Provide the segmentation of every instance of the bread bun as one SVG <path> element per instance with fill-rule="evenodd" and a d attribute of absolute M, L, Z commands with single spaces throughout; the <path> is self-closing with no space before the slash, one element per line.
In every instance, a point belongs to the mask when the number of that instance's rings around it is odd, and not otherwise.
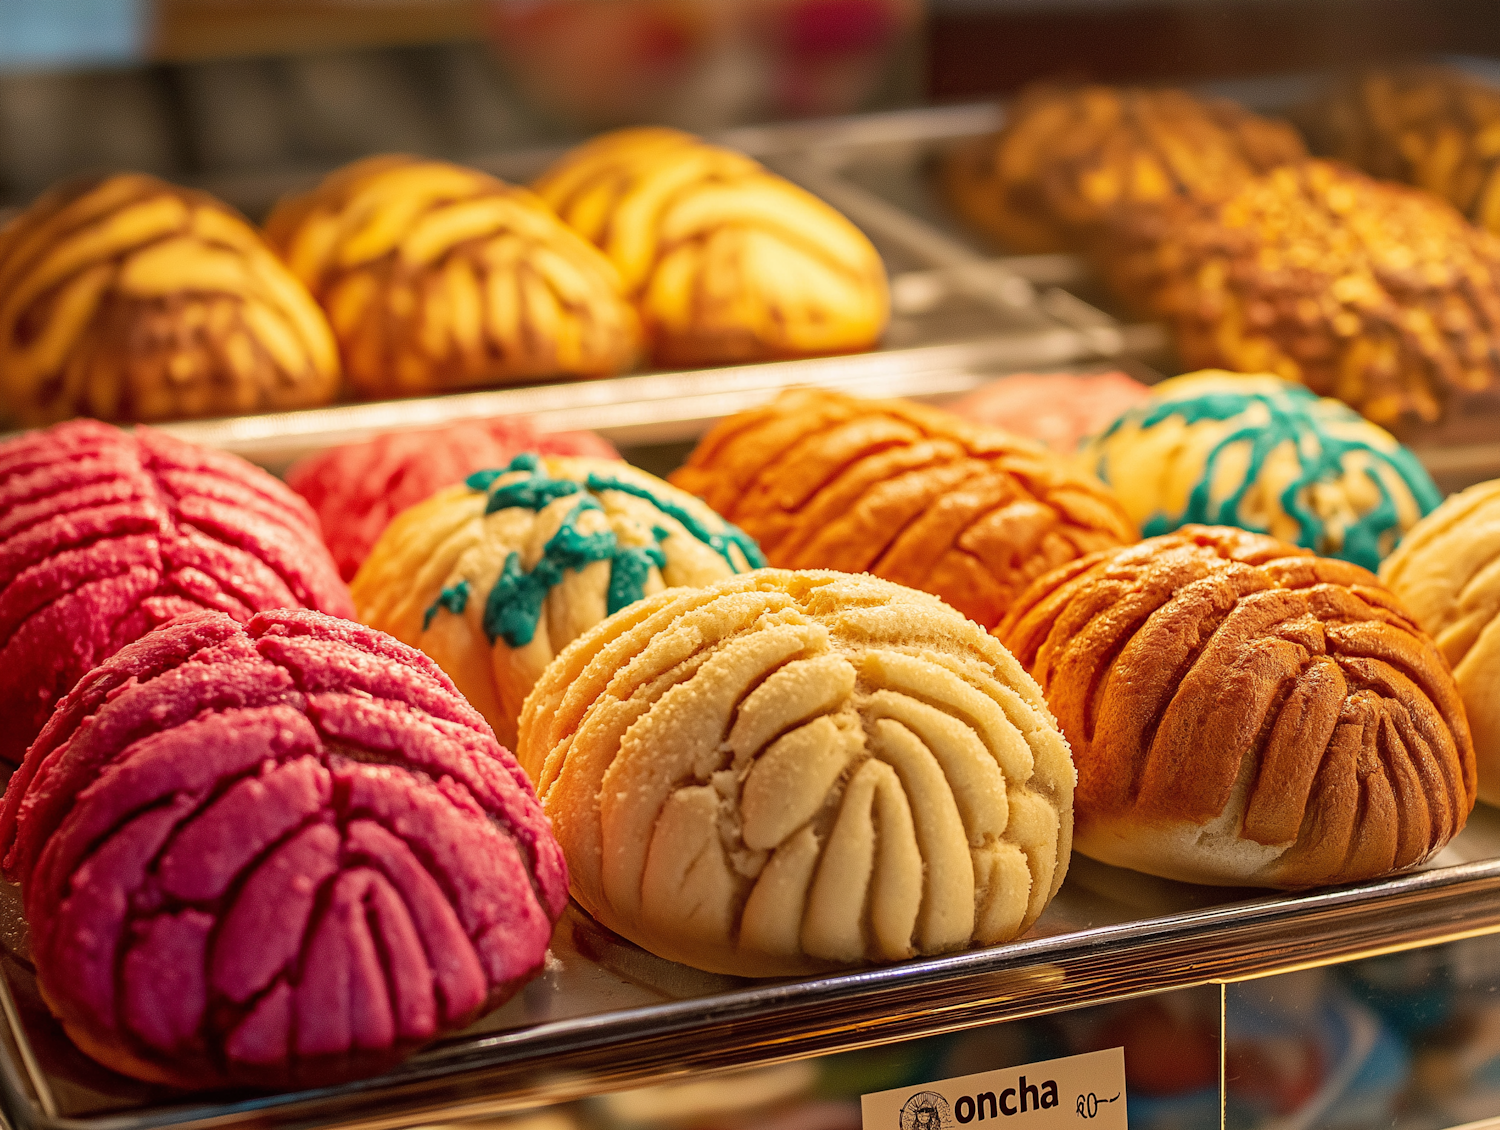
<path fill-rule="evenodd" d="M 762 406 L 723 420 L 710 431 L 670 481 L 698 495 L 757 539 L 771 564 L 782 568 L 828 568 L 876 575 L 935 594 L 985 626 L 991 628 L 1030 581 L 1050 569 L 1101 548 L 1136 540 L 1135 529 L 1112 494 L 1061 456 L 1007 432 L 974 426 L 948 413 L 903 400 L 866 400 L 821 390 L 793 390 Z"/>
<path fill-rule="evenodd" d="M 123 174 L 64 185 L 47 192 L 0 231 L 0 401 L 26 426 L 44 425 L 80 415 L 123 421 L 150 421 L 294 409 L 330 403 L 339 389 L 339 358 L 326 319 L 300 282 L 288 272 L 257 231 L 229 207 L 207 195 L 139 174 Z"/>
<path fill-rule="evenodd" d="M 1084 465 L 1112 488 L 1148 538 L 1187 524 L 1231 525 L 1272 536 L 1374 570 L 1405 533 L 1441 502 L 1441 494 L 1415 455 L 1383 430 L 1342 403 L 1271 375 L 1243 375 L 1211 370 L 1170 379 L 1152 387 L 1151 394 L 1085 445 L 1080 457 Z"/>
<path fill-rule="evenodd" d="M 358 619 L 430 654 L 489 721 L 504 744 L 513 746 L 523 701 L 545 666 L 571 641 L 605 617 L 666 586 L 701 586 L 765 564 L 754 542 L 689 495 L 644 472 L 612 460 L 550 456 L 526 452 L 499 468 L 479 472 L 400 514 L 384 531 L 354 579 L 352 590 Z"/>
<path fill-rule="evenodd" d="M 601 248 L 617 268 L 642 318 L 653 358 L 659 365 L 684 366 L 745 362 L 870 349 L 878 342 L 889 319 L 888 285 L 882 260 L 866 236 L 837 210 L 748 157 L 673 129 L 643 128 L 609 132 L 571 151 L 534 183 L 535 191 L 583 236 Z"/>
<path fill-rule="evenodd" d="M 1300 888 L 1367 879 L 1424 862 L 1462 829 L 1475 799 L 1475 758 L 1458 688 L 1438 649 L 1390 592 L 1359 566 L 1324 558 L 1265 536 L 1223 527 L 1188 526 L 1172 534 L 1090 556 L 1035 583 L 996 632 L 1037 679 L 1069 740 L 1079 772 L 1076 845 L 1086 855 L 1153 874 L 1200 883 Z"/>
<path fill-rule="evenodd" d="M 398 396 L 559 376 L 605 377 L 632 366 L 638 347 L 638 327 L 612 266 L 529 192 L 477 170 L 443 162 L 387 154 L 362 160 L 331 173 L 315 190 L 282 200 L 267 221 L 267 237 L 328 313 L 350 383 L 363 397 Z"/>
<path fill-rule="evenodd" d="M 1381 578 L 1435 639 L 1438 649 L 1454 670 L 1473 738 L 1478 767 L 1479 798 L 1500 805 L 1500 563 L 1500 480 L 1479 484 L 1447 499 L 1409 533 L 1381 568 Z"/>
<path fill-rule="evenodd" d="M 669 590 L 624 610 L 583 635 L 548 668 L 525 705 L 518 749 L 569 860 L 573 895 L 600 922 L 663 957 L 720 973 L 773 977 L 1004 942 L 1030 927 L 1060 886 L 1068 863 L 1074 771 L 1065 744 L 1036 686 L 1007 652 L 971 622 L 935 598 L 869 576 L 763 570 L 696 590 Z"/>

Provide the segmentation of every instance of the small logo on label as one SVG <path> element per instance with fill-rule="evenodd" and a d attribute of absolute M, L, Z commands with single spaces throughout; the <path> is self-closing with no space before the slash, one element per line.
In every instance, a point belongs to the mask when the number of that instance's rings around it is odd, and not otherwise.
<path fill-rule="evenodd" d="M 921 1091 L 911 1096 L 902 1108 L 900 1116 L 900 1130 L 952 1130 L 953 1120 L 950 1104 L 944 1096 L 934 1091 Z"/>

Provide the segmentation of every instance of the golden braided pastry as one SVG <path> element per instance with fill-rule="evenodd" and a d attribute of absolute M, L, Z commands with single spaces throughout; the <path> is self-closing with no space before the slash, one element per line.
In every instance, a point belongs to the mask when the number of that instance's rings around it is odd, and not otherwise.
<path fill-rule="evenodd" d="M 726 419 L 710 431 L 671 481 L 695 494 L 758 541 L 771 565 L 787 568 L 828 568 L 876 575 L 935 594 L 985 626 L 993 627 L 1032 579 L 1085 553 L 1135 540 L 1138 534 L 1119 501 L 1099 481 L 1076 470 L 1064 457 L 1007 432 L 976 426 L 948 413 L 903 400 L 866 400 L 821 390 L 793 390 L 763 406 Z"/>
<path fill-rule="evenodd" d="M 883 262 L 865 235 L 835 209 L 746 156 L 672 129 L 624 129 L 603 135 L 569 153 L 536 182 L 533 188 L 575 229 L 609 255 L 639 309 L 655 362 L 675 366 L 744 362 L 869 349 L 878 343 L 889 317 L 888 287 Z"/>
<path fill-rule="evenodd" d="M 110 420 L 151 421 L 290 409 L 328 403 L 339 389 L 339 362 L 328 324 L 303 286 L 286 270 L 253 227 L 230 208 L 206 195 L 136 173 L 52 189 L 0 231 L 0 396 L 24 425 L 39 426 L 84 414 Z"/>
<path fill-rule="evenodd" d="M 283 200 L 267 221 L 267 236 L 329 314 L 350 382 L 364 397 L 397 396 L 561 375 L 603 377 L 630 367 L 638 350 L 638 327 L 612 266 L 529 192 L 484 173 L 445 162 L 389 155 L 369 158 L 335 171 L 311 192 Z"/>
<path fill-rule="evenodd" d="M 1436 641 L 1438 649 L 1453 668 L 1472 733 L 1478 767 L 1478 795 L 1489 804 L 1500 804 L 1500 480 L 1476 485 L 1447 500 L 1414 527 L 1381 566 L 1381 577 Z"/>
<path fill-rule="evenodd" d="M 1256 174 L 1306 156 L 1305 148 L 1291 125 L 1254 114 L 1227 100 L 1202 100 L 1182 90 L 1077 86 L 1035 85 L 1026 89 L 1010 108 L 1004 128 L 995 136 L 978 139 L 956 150 L 941 167 L 945 187 L 959 214 L 1015 251 L 1040 252 L 1090 248 L 1106 224 L 1124 212 L 1157 211 L 1180 203 L 1223 200 Z"/>
<path fill-rule="evenodd" d="M 664 957 L 712 971 L 749 976 L 777 976 L 1005 942 L 1031 926 L 1062 883 L 1069 858 L 1074 774 L 1067 747 L 1035 684 L 996 641 L 937 599 L 869 576 L 762 570 L 695 590 L 669 589 L 615 614 L 579 638 L 550 665 L 524 705 L 518 751 L 567 856 L 574 897 L 603 924 Z"/>
<path fill-rule="evenodd" d="M 1150 301 L 1172 324 L 1179 354 L 1188 367 L 1271 373 L 1345 401 L 1374 422 L 1390 428 L 1412 420 L 1435 421 L 1464 396 L 1500 389 L 1500 239 L 1471 226 L 1447 203 L 1425 192 L 1374 180 L 1333 162 L 1312 161 L 1279 169 L 1247 184 L 1234 198 L 1175 228 L 1153 252 L 1150 268 L 1132 267 L 1153 292 Z"/>
<path fill-rule="evenodd" d="M 1034 584 L 995 632 L 1039 682 L 1069 741 L 1079 770 L 1077 846 L 1087 856 L 1154 874 L 1200 883 L 1298 888 L 1366 879 L 1423 862 L 1461 830 L 1475 800 L 1475 758 L 1458 688 L 1438 649 L 1389 591 L 1367 570 L 1260 535 L 1225 527 L 1187 526 L 1172 534 L 1086 558 Z"/>

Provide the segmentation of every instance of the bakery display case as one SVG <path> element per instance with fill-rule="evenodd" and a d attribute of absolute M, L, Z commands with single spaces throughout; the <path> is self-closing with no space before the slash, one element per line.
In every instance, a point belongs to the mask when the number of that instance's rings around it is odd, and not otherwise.
<path fill-rule="evenodd" d="M 1048 900 L 1013 915 L 1019 935 L 985 934 L 972 921 L 961 945 L 936 945 L 853 967 L 799 953 L 799 961 L 755 965 L 618 920 L 580 894 L 580 884 L 606 885 L 573 862 L 573 900 L 535 878 L 540 901 L 559 900 L 538 974 L 507 984 L 513 994 L 466 1023 L 438 1027 L 394 1067 L 374 1060 L 354 1079 L 280 1079 L 257 1087 L 226 1075 L 212 1088 L 184 1086 L 184 1077 L 147 1081 L 102 1065 L 93 1043 L 58 1019 L 57 962 L 74 960 L 53 934 L 38 942 L 64 958 L 34 953 L 26 903 L 41 896 L 7 883 L 0 892 L 0 1115 L 12 1130 L 183 1130 L 221 1126 L 369 1127 L 371 1130 L 472 1126 L 473 1130 L 627 1127 L 952 1130 L 955 1125 L 1018 1118 L 1018 1124 L 1176 1128 L 1400 1127 L 1414 1130 L 1500 1125 L 1500 1021 L 1492 999 L 1500 991 L 1500 811 L 1481 801 L 1450 839 L 1444 815 L 1450 805 L 1434 786 L 1420 799 L 1432 802 L 1418 864 L 1313 871 L 1314 878 L 1278 884 L 1309 890 L 1198 884 L 1100 862 L 1097 839 L 1073 854 L 1066 878 Z M 393 178 L 418 186 L 413 192 L 461 180 L 466 202 L 504 211 L 493 227 L 463 231 L 477 294 L 491 295 L 488 272 L 509 271 L 518 257 L 547 265 L 536 267 L 565 310 L 575 274 L 604 289 L 612 270 L 628 279 L 632 251 L 609 247 L 607 224 L 592 233 L 586 219 L 603 215 L 599 201 L 584 196 L 577 227 L 583 238 L 541 229 L 530 193 L 495 189 L 493 180 L 536 186 L 540 198 L 569 218 L 560 188 L 552 198 L 544 173 L 558 164 L 581 133 L 608 122 L 610 84 L 627 81 L 606 68 L 596 76 L 599 86 L 557 89 L 555 59 L 574 60 L 574 52 L 605 49 L 588 37 L 574 39 L 569 5 L 493 5 L 495 12 L 470 13 L 485 6 L 435 5 L 426 16 L 407 13 L 424 28 L 416 39 L 453 35 L 453 27 L 508 28 L 513 67 L 529 112 L 542 103 L 571 124 L 550 133 L 518 113 L 507 137 L 472 129 L 482 145 L 424 146 L 418 129 L 413 149 L 459 160 L 365 162 L 335 170 L 346 159 L 363 158 L 377 146 L 329 148 L 308 161 L 266 142 L 264 159 L 223 163 L 182 179 L 194 188 L 174 189 L 148 176 L 121 190 L 121 207 L 167 200 L 185 239 L 222 220 L 194 221 L 192 211 L 218 208 L 199 188 L 266 226 L 268 243 L 330 313 L 346 382 L 312 401 L 261 397 L 229 415 L 224 402 L 195 389 L 169 356 L 139 370 L 179 399 L 136 419 L 153 418 L 159 444 L 180 441 L 242 458 L 296 484 L 298 464 L 395 432 L 428 443 L 426 429 L 525 416 L 482 441 L 494 444 L 494 471 L 467 482 L 472 497 L 453 495 L 447 505 L 489 515 L 497 494 L 547 493 L 542 503 L 522 503 L 538 514 L 551 500 L 577 499 L 577 509 L 563 522 L 578 537 L 597 537 L 613 522 L 621 545 L 644 529 L 636 588 L 621 596 L 612 573 L 586 599 L 614 617 L 640 599 L 664 601 L 645 580 L 653 563 L 664 576 L 685 554 L 661 527 L 675 523 L 727 561 L 706 578 L 671 583 L 727 586 L 763 561 L 753 539 L 714 514 L 693 510 L 701 496 L 767 547 L 769 556 L 796 507 L 786 502 L 761 527 L 714 500 L 712 479 L 731 481 L 738 472 L 692 450 L 707 435 L 743 434 L 726 421 L 779 404 L 790 417 L 837 414 L 851 397 L 906 398 L 910 417 L 887 411 L 879 426 L 926 428 L 925 440 L 945 442 L 927 408 L 954 408 L 979 419 L 984 397 L 1012 393 L 1038 420 L 1033 434 L 1064 449 L 1121 415 L 1150 413 L 1144 390 L 1188 369 L 1221 362 L 1154 299 L 1136 301 L 1130 279 L 1158 279 L 1182 263 L 1146 264 L 1139 253 L 1163 242 L 1162 230 L 1178 234 L 1173 214 L 1164 210 L 1107 254 L 1084 196 L 1076 196 L 1073 226 L 1030 240 L 1014 217 L 984 213 L 999 191 L 983 178 L 1005 171 L 984 164 L 991 139 L 1024 105 L 1014 100 L 977 99 L 751 125 L 712 125 L 687 147 L 693 161 L 722 161 L 732 172 L 712 175 L 775 196 L 772 206 L 737 197 L 725 227 L 750 234 L 733 250 L 747 288 L 768 279 L 766 293 L 792 293 L 808 273 L 824 269 L 848 282 L 847 293 L 834 283 L 799 308 L 802 324 L 780 312 L 767 320 L 781 336 L 765 333 L 751 340 L 737 323 L 705 330 L 702 322 L 675 339 L 660 328 L 677 315 L 667 282 L 654 309 L 640 294 L 589 298 L 587 315 L 608 322 L 603 361 L 583 357 L 570 366 L 524 317 L 462 356 L 462 363 L 433 362 L 432 337 L 425 338 L 421 311 L 400 327 L 378 305 L 405 285 L 444 311 L 462 306 L 448 274 L 400 274 L 401 251 L 394 237 L 377 255 L 348 266 L 371 232 L 421 223 L 417 208 L 384 193 Z M 1389 108 L 1379 89 L 1337 83 L 1329 70 L 1302 66 L 1250 77 L 1181 77 L 1196 99 L 1230 98 L 1237 107 L 1219 126 L 1238 133 L 1246 167 L 1201 182 L 1203 205 L 1233 210 L 1238 178 L 1263 175 L 1254 154 L 1268 151 L 1267 168 L 1301 158 L 1291 132 L 1257 135 L 1254 114 L 1288 116 L 1303 126 L 1320 112 L 1329 133 L 1307 130 L 1317 152 L 1373 153 L 1388 175 L 1445 192 L 1480 224 L 1490 223 L 1489 105 L 1463 102 L 1447 85 L 1441 107 L 1397 86 L 1409 104 L 1422 103 L 1396 127 L 1406 141 L 1375 140 Z M 1500 477 L 1500 409 L 1492 388 L 1472 375 L 1489 371 L 1500 349 L 1481 357 L 1456 357 L 1425 338 L 1415 344 L 1397 334 L 1386 355 L 1329 363 L 1337 395 L 1391 428 L 1426 474 L 1404 480 L 1407 495 L 1380 488 L 1392 515 L 1377 550 L 1318 544 L 1318 552 L 1374 565 L 1440 496 Z M 863 35 L 828 45 L 801 24 L 796 35 L 775 21 L 796 21 L 774 4 L 759 5 L 760 49 L 775 41 L 780 109 L 843 108 L 852 91 L 876 88 L 872 59 L 918 24 L 918 5 L 880 4 Z M 412 642 L 464 614 L 471 583 L 438 574 L 416 553 L 434 551 L 414 540 L 401 553 L 376 547 L 382 521 L 346 556 L 335 547 L 333 567 L 351 581 L 363 556 L 380 563 L 352 587 L 358 619 Z M 1432 219 L 1403 212 L 1400 224 L 1382 212 L 1363 235 L 1367 244 L 1396 231 L 1429 254 L 1414 270 L 1440 295 L 1457 289 L 1442 268 L 1463 274 L 1464 304 L 1443 309 L 1451 339 L 1500 332 L 1500 258 L 1495 280 L 1484 275 L 1489 247 L 1469 242 L 1468 226 L 1434 235 Z M 656 110 L 707 82 L 701 55 L 720 33 L 692 5 L 645 4 L 657 33 L 672 51 L 646 59 L 608 59 L 610 66 L 652 70 L 638 85 L 644 105 L 624 110 L 625 118 L 669 116 Z M 532 712 L 563 717 L 580 670 L 541 675 L 544 659 L 489 720 L 546 798 L 571 735 L 557 749 L 528 746 L 527 726 L 513 729 L 527 689 L 537 684 L 553 697 Z M 1240 295 L 1236 325 L 1263 329 L 1274 343 L 1291 342 L 1284 355 L 1312 371 L 1334 348 L 1307 344 L 1339 311 L 1296 309 L 1280 322 L 1255 310 L 1254 278 Z M 1002 621 L 1034 576 L 1027 573 L 992 608 L 935 566 L 892 579 L 937 593 L 985 629 L 994 628 L 1019 656 L 1024 631 Z M 516 678 L 515 658 L 549 615 L 539 596 L 529 619 L 504 609 L 510 620 L 464 642 L 468 652 Z M 16 433 L 80 412 L 127 419 L 99 400 L 38 408 L 14 395 L 4 404 Z M 834 240 L 826 214 L 843 216 L 879 260 L 819 255 L 797 245 L 809 230 Z M 1153 529 L 1151 512 L 1094 524 L 1110 527 L 1098 544 L 1071 544 L 1049 567 L 1135 539 L 1132 524 L 1148 536 L 1170 532 Z M 188 272 L 166 273 L 151 295 L 170 292 L 173 311 L 221 296 Z M 1470 113 L 1479 123 L 1445 166 L 1441 153 L 1419 152 L 1410 137 L 1447 136 L 1442 130 Z M 1427 61 L 1480 84 L 1495 78 L 1487 60 L 1432 55 Z M 1329 258 L 1348 249 L 1337 217 L 1300 236 Z M 223 28 L 182 4 L 173 34 L 214 37 Z M 0 346 L 0 388 L 26 381 L 27 354 Z M 511 454 L 557 432 L 594 432 L 597 438 L 548 449 L 540 457 Z M 1373 267 L 1370 285 L 1385 286 L 1381 317 L 1422 286 L 1402 287 Z M 0 330 L 9 317 L 29 346 L 42 316 L 0 304 Z M 821 64 L 807 90 L 786 75 L 795 70 L 786 58 L 812 51 Z M 152 360 L 126 337 L 99 336 L 101 355 Z M 419 578 L 424 611 L 386 599 L 404 578 Z M 583 834 L 549 810 L 559 827 L 560 851 L 581 860 Z M 578 551 L 568 568 L 624 556 L 615 542 Z M 851 595 L 851 606 L 902 606 L 905 590 Z M 497 558 L 493 572 L 535 538 L 530 526 L 484 559 Z M 1236 342 L 1263 364 L 1224 367 L 1274 369 L 1277 360 L 1247 334 Z M 239 314 L 278 359 L 267 315 Z M 337 40 L 336 22 L 318 14 L 280 12 L 279 19 L 317 19 L 318 36 Z M 1111 172 L 1107 163 L 1089 165 L 1068 188 L 1096 186 Z M 1193 111 L 1167 107 L 1139 111 L 1143 121 L 1191 119 Z M 1198 330 L 1223 348 L 1222 308 L 1195 297 L 1199 312 L 1213 308 L 1222 320 Z M 1376 315 L 1340 340 L 1382 341 Z M 1224 251 L 1224 277 L 1245 280 L 1234 259 L 1250 260 L 1259 252 Z M 803 489 L 795 460 L 779 472 L 786 497 Z M 585 317 L 556 332 L 575 345 L 591 332 Z M 1237 864 L 1184 877 L 1234 883 Z M 26 185 L 6 196 L 18 213 L 34 187 L 14 176 L 5 185 Z M 1050 868 L 1027 856 L 1031 886 L 1047 887 Z M 711 258 L 680 267 L 679 278 L 711 276 Z M 832 503 L 809 507 L 809 526 L 838 517 Z M 1364 455 L 1383 452 L 1392 472 L 1405 464 L 1379 446 L 1385 439 L 1365 440 Z M 349 359 L 371 339 L 390 345 L 391 355 L 366 351 L 359 367 Z M 1109 403 L 1096 420 L 1060 402 Z M 1248 783 L 1227 781 L 1243 806 L 1263 800 L 1247 797 Z M 253 265 L 264 252 L 246 236 L 241 255 Z M 608 849 L 645 853 L 626 833 Z M 469 692 L 474 708 L 488 717 L 487 692 Z M 401 17 L 387 12 L 392 40 L 402 40 Z M 1048 494 L 1029 478 L 1027 504 Z M 1321 200 L 1339 196 L 1337 183 L 1316 188 Z M 784 241 L 773 250 L 755 240 L 767 232 Z M 746 97 L 734 105 L 765 110 L 766 100 Z M 5 243 L 0 236 L 0 290 L 5 286 Z M 632 321 L 656 319 L 656 339 Z M 627 506 L 605 497 L 611 490 L 633 495 Z M 1337 270 L 1315 292 L 1338 290 Z M 521 358 L 502 373 L 493 356 Z M 670 246 L 670 222 L 651 234 Z M 995 455 L 967 448 L 954 461 Z M 610 470 L 616 453 L 636 470 Z M 341 301 L 352 313 L 343 323 L 332 313 Z M 740 700 L 725 706 L 726 718 L 740 717 Z M 1201 236 L 1195 264 L 1216 236 Z M 924 646 L 933 654 L 944 652 L 935 635 Z M 1039 475 L 1031 468 L 1007 471 L 1016 478 Z M 1053 815 L 1072 808 L 1053 797 Z M 966 206 L 982 190 L 981 212 Z M 509 251 L 525 232 L 525 252 Z M 181 56 L 210 49 L 177 46 Z M 1071 527 L 1090 524 L 1074 510 Z M 1265 205 L 1274 221 L 1282 202 Z M 282 50 L 269 39 L 257 51 Z M 1351 386 L 1346 369 L 1367 383 Z M 694 965 L 714 964 L 727 971 L 711 972 Z M 343 465 L 323 464 L 325 478 Z M 1370 817 L 1361 806 L 1351 823 Z M 889 317 L 882 334 L 879 319 Z"/>

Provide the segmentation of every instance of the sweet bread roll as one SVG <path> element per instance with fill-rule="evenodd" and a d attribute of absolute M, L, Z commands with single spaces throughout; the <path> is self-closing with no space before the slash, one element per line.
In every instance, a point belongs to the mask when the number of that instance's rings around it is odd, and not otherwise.
<path fill-rule="evenodd" d="M 1060 886 L 1068 864 L 1074 772 L 1067 747 L 1035 685 L 1009 654 L 976 625 L 933 597 L 867 576 L 764 570 L 695 590 L 667 590 L 610 618 L 583 635 L 549 667 L 526 702 L 517 749 L 569 860 L 573 896 L 600 922 L 661 956 L 711 971 L 748 976 L 779 976 L 1004 942 L 1030 927 Z"/>
<path fill-rule="evenodd" d="M 243 626 L 218 612 L 186 615 L 126 648 L 87 675 L 63 702 L 9 784 L 0 818 L 5 878 L 20 885 L 39 989 L 79 1048 L 109 1067 L 137 1078 L 189 1088 L 247 1085 L 283 1088 L 328 1084 L 385 1069 L 421 1044 L 458 1029 L 505 1000 L 539 970 L 567 897 L 566 864 L 520 768 L 435 665 L 415 651 L 359 625 L 306 610 L 260 613 Z"/>
<path fill-rule="evenodd" d="M 946 191 L 961 215 L 1014 251 L 1037 252 L 1090 249 L 1108 224 L 1122 212 L 1159 211 L 1179 204 L 1222 200 L 1255 174 L 1307 156 L 1301 140 L 1288 124 L 1256 115 L 1227 100 L 1202 100 L 1184 91 L 1099 86 L 1032 85 L 1014 101 L 1000 134 L 971 142 L 951 154 L 941 170 Z"/>
<path fill-rule="evenodd" d="M 1086 856 L 1158 875 L 1197 883 L 1301 888 L 1366 879 L 1422 863 L 1462 829 L 1475 800 L 1475 759 L 1458 687 L 1440 652 L 1389 590 L 1357 565 L 1329 559 L 1265 536 L 1224 527 L 1191 526 L 1131 547 L 1098 553 L 1037 581 L 995 632 L 1039 682 L 1071 745 L 1078 772 L 1076 846 Z"/>
<path fill-rule="evenodd" d="M 37 426 L 84 414 L 111 420 L 149 421 L 293 409 L 329 403 L 339 390 L 339 360 L 327 322 L 301 283 L 287 271 L 256 230 L 230 208 L 211 197 L 139 174 L 124 174 L 64 185 L 47 192 L 0 231 L 0 400 L 23 424 Z"/>
<path fill-rule="evenodd" d="M 630 367 L 638 348 L 638 327 L 612 266 L 529 192 L 476 170 L 444 162 L 391 155 L 368 158 L 336 171 L 310 192 L 281 201 L 266 223 L 267 237 L 328 313 L 350 383 L 364 397 L 398 396 L 564 375 L 603 377 Z"/>
<path fill-rule="evenodd" d="M 1207 371 L 1170 379 L 1153 387 L 1150 397 L 1127 411 L 1079 453 L 1086 467 L 1112 487 L 1146 537 L 1164 534 L 1186 524 L 1228 525 L 1266 534 L 1374 570 L 1407 531 L 1440 503 L 1442 495 L 1412 452 L 1341 402 L 1272 376 Z"/>
<path fill-rule="evenodd" d="M 1039 441 L 1058 453 L 1074 454 L 1081 441 L 1104 430 L 1123 412 L 1149 395 L 1148 387 L 1121 371 L 1085 374 L 1012 374 L 984 385 L 944 407 L 953 414 L 980 425 L 999 428 Z"/>
<path fill-rule="evenodd" d="M 1381 578 L 1432 636 L 1453 670 L 1463 699 L 1478 762 L 1479 797 L 1490 804 L 1500 804 L 1500 564 L 1500 480 L 1477 485 L 1451 497 L 1418 524 L 1381 567 Z"/>
<path fill-rule="evenodd" d="M 385 530 L 354 579 L 352 589 L 358 619 L 426 652 L 452 677 L 460 690 L 487 718 L 504 744 L 512 746 L 523 701 L 543 669 L 569 642 L 607 616 L 667 586 L 701 586 L 765 564 L 754 542 L 691 496 L 619 461 L 539 455 L 527 452 L 499 468 L 479 472 L 400 514 Z"/>
<path fill-rule="evenodd" d="M 1133 541 L 1138 535 L 1117 499 L 1093 478 L 1079 473 L 1063 457 L 1007 432 L 973 426 L 953 415 L 907 401 L 862 399 L 818 390 L 796 390 L 718 423 L 671 479 L 757 538 L 770 564 L 785 568 L 824 568 L 870 573 L 937 595 L 986 627 L 994 626 L 1021 591 L 1038 575 L 1094 550 Z"/>
<path fill-rule="evenodd" d="M 1169 319 L 1181 359 L 1191 367 L 1269 373 L 1305 384 L 1321 395 L 1338 397 L 1381 426 L 1441 419 L 1452 401 L 1500 388 L 1500 239 L 1469 225 L 1450 205 L 1425 192 L 1374 180 L 1334 163 L 1312 161 L 1279 169 L 1248 183 L 1231 199 L 1174 228 L 1153 252 L 1149 304 Z"/>
<path fill-rule="evenodd" d="M 670 366 L 734 363 L 869 349 L 878 343 L 889 317 L 888 287 L 883 262 L 866 236 L 835 209 L 746 156 L 672 129 L 618 129 L 574 149 L 532 186 L 563 219 L 610 257 L 640 313 L 655 362 Z"/>

